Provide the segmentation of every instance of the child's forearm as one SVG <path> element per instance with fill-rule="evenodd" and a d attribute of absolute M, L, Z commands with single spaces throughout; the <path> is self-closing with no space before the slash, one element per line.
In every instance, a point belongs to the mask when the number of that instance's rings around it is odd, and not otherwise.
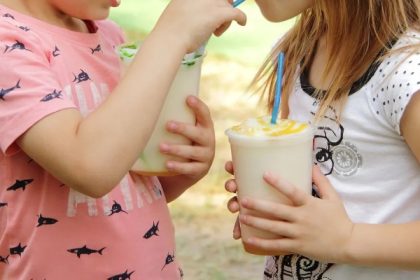
<path fill-rule="evenodd" d="M 405 269 L 420 270 L 420 222 L 415 222 L 404 224 L 382 224 L 378 225 L 368 224 L 355 224 L 349 245 L 346 249 L 345 256 L 343 262 L 358 265 L 391 267 Z"/>
<path fill-rule="evenodd" d="M 188 178 L 184 176 L 180 175 L 182 176 L 164 177 L 159 177 L 159 180 L 161 184 L 165 194 L 166 199 L 168 203 L 174 200 L 184 193 L 186 190 L 200 180 L 201 179 L 196 179 Z"/>

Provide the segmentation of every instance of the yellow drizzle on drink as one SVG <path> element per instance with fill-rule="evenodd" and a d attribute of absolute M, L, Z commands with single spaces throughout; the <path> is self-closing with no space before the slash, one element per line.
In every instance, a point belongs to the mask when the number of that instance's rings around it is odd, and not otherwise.
<path fill-rule="evenodd" d="M 275 137 L 287 135 L 296 134 L 301 132 L 308 128 L 308 124 L 291 120 L 286 119 L 278 120 L 276 124 L 270 124 L 270 117 L 265 116 L 252 119 L 248 120 L 241 124 L 236 126 L 232 127 L 232 131 L 238 134 L 249 136 L 264 136 Z"/>

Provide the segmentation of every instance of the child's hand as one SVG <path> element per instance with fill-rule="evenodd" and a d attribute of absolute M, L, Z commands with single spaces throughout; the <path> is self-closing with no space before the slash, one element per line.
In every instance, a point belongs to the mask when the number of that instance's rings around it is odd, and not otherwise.
<path fill-rule="evenodd" d="M 187 52 L 195 51 L 198 48 L 214 33 L 219 36 L 225 31 L 232 21 L 236 21 L 241 25 L 246 25 L 246 15 L 238 9 L 232 7 L 232 1 L 224 0 L 172 0 L 167 7 L 161 16 L 156 26 L 157 29 L 163 28 L 168 34 L 177 36 L 177 40 L 186 43 Z"/>
<path fill-rule="evenodd" d="M 178 134 L 186 137 L 192 141 L 192 145 L 178 145 L 166 143 L 161 144 L 160 147 L 161 152 L 167 154 L 187 159 L 187 162 L 169 161 L 165 164 L 168 170 L 185 176 L 192 180 L 197 181 L 207 174 L 213 161 L 215 153 L 215 136 L 213 124 L 209 109 L 206 104 L 194 96 L 189 96 L 187 99 L 187 104 L 194 112 L 196 119 L 196 125 L 188 124 L 172 121 L 167 124 L 167 129 L 172 133 Z"/>
<path fill-rule="evenodd" d="M 293 204 L 292 206 L 248 198 L 240 201 L 242 207 L 258 211 L 263 214 L 275 217 L 275 221 L 253 216 L 240 216 L 240 222 L 262 230 L 268 231 L 283 237 L 278 239 L 270 240 L 255 238 L 243 241 L 253 246 L 267 251 L 274 255 L 280 252 L 290 252 L 307 256 L 321 261 L 336 262 L 343 260 L 350 241 L 354 224 L 350 220 L 339 197 L 326 177 L 315 167 L 313 171 L 313 180 L 318 189 L 321 199 L 311 196 L 282 179 L 271 174 L 264 175 L 264 179 L 271 185 L 291 200 Z"/>
<path fill-rule="evenodd" d="M 227 206 L 230 212 L 235 213 L 239 212 L 239 205 L 238 201 L 237 196 L 233 196 L 228 202 Z M 237 187 L 235 179 L 228 179 L 225 184 L 225 188 L 228 192 L 235 193 L 237 192 Z M 236 239 L 240 239 L 241 237 L 241 233 L 239 225 L 239 219 L 237 218 L 234 226 L 233 233 L 233 238 Z M 225 170 L 229 173 L 233 175 L 234 175 L 234 167 L 232 161 L 228 161 L 225 165 Z"/>

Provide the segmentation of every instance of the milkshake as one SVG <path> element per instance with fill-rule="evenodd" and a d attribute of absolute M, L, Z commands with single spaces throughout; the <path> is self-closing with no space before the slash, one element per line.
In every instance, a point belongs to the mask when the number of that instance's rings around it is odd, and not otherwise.
<path fill-rule="evenodd" d="M 204 55 L 203 54 L 201 49 L 194 53 L 188 54 L 184 57 L 168 93 L 153 131 L 144 149 L 130 171 L 143 175 L 152 176 L 166 176 L 177 175 L 167 170 L 165 164 L 167 160 L 185 161 L 185 159 L 162 154 L 159 149 L 160 143 L 179 144 L 190 145 L 190 140 L 180 135 L 169 133 L 166 128 L 166 124 L 171 120 L 191 124 L 196 124 L 195 116 L 192 111 L 186 104 L 186 100 L 189 95 L 198 94 L 201 74 L 201 68 Z M 126 66 L 130 64 L 139 48 L 134 45 L 125 45 L 119 48 L 119 52 L 122 63 Z"/>
<path fill-rule="evenodd" d="M 279 175 L 301 189 L 310 195 L 312 188 L 312 162 L 313 140 L 313 131 L 310 125 L 292 120 L 278 120 L 276 124 L 271 124 L 269 115 L 262 117 L 249 119 L 238 125 L 231 128 L 226 131 L 230 144 L 235 173 L 235 178 L 238 188 L 237 194 L 239 199 L 247 197 L 289 204 L 291 202 L 274 188 L 266 183 L 263 178 L 263 173 L 268 172 Z M 242 237 L 246 239 L 252 236 L 268 239 L 280 238 L 271 233 L 258 230 L 242 224 L 240 225 Z M 247 252 L 260 255 L 265 255 L 266 253 L 249 247 L 244 244 Z M 239 209 L 242 214 L 254 214 L 249 209 Z"/>

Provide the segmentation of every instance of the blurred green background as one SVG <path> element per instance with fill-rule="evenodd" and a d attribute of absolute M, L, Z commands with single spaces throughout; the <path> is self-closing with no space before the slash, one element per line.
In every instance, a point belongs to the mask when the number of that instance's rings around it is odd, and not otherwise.
<path fill-rule="evenodd" d="M 264 257 L 245 254 L 240 243 L 232 239 L 232 231 L 236 216 L 227 211 L 226 204 L 230 196 L 224 189 L 224 182 L 230 177 L 224 170 L 224 163 L 230 159 L 230 150 L 227 138 L 224 134 L 224 130 L 246 118 L 258 115 L 265 114 L 263 106 L 259 104 L 257 96 L 246 93 L 246 88 L 273 45 L 293 24 L 293 20 L 283 23 L 269 23 L 262 17 L 258 8 L 253 0 L 249 0 L 239 6 L 248 16 L 247 26 L 241 27 L 235 23 L 220 37 L 212 37 L 206 48 L 207 54 L 203 64 L 199 97 L 209 105 L 216 132 L 216 156 L 209 174 L 205 178 L 170 205 L 176 231 L 177 247 L 176 256 L 183 266 L 184 280 L 211 280 L 262 279 Z M 152 29 L 169 0 L 122 0 L 121 6 L 111 12 L 111 18 L 123 28 L 129 41 L 143 40 Z"/>

